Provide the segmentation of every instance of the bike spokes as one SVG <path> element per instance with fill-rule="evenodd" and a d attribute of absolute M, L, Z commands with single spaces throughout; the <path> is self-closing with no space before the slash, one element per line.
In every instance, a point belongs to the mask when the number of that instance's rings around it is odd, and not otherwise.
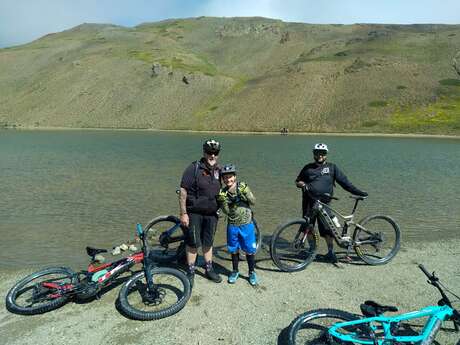
<path fill-rule="evenodd" d="M 183 289 L 183 283 L 174 276 L 167 274 L 156 273 L 154 276 L 154 285 L 153 289 L 149 291 L 145 277 L 138 279 L 128 293 L 128 301 L 130 305 L 138 310 L 153 311 L 157 309 L 161 310 L 175 304 L 182 296 L 184 287 Z"/>
<path fill-rule="evenodd" d="M 32 284 L 22 287 L 18 292 L 16 298 L 16 304 L 26 308 L 36 307 L 42 304 L 45 304 L 55 299 L 61 298 L 68 291 L 72 288 L 70 276 L 57 274 L 55 275 L 48 275 L 43 277 L 43 280 L 35 280 L 31 282 Z"/>
<path fill-rule="evenodd" d="M 307 235 L 304 221 L 296 221 L 287 224 L 279 228 L 274 235 L 271 245 L 271 256 L 276 265 L 283 271 L 295 271 L 303 268 L 314 259 L 316 251 L 316 235 L 312 232 Z"/>
<path fill-rule="evenodd" d="M 366 262 L 370 264 L 382 264 L 387 262 L 396 255 L 400 245 L 400 235 L 399 228 L 395 222 L 389 217 L 381 215 L 366 218 L 362 223 L 362 228 L 357 228 L 354 235 L 355 247 L 356 253 Z"/>

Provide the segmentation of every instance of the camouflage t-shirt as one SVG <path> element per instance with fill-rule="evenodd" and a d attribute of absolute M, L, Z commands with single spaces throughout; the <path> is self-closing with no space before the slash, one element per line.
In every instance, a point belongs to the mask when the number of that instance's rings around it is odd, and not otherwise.
<path fill-rule="evenodd" d="M 219 205 L 228 218 L 228 224 L 237 225 L 237 226 L 250 223 L 252 220 L 252 211 L 250 207 L 255 204 L 255 198 L 248 185 L 244 182 L 239 182 L 234 191 L 230 192 L 227 187 L 221 189 L 217 198 Z"/>

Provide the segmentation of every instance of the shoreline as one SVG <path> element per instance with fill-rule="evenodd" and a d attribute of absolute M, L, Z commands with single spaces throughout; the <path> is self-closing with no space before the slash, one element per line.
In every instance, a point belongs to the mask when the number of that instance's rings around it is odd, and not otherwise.
<path fill-rule="evenodd" d="M 128 320 L 116 310 L 115 303 L 121 286 L 110 289 L 98 299 L 85 303 L 70 302 L 55 311 L 35 316 L 21 316 L 10 313 L 6 310 L 4 297 L 9 289 L 26 274 L 34 270 L 29 267 L 13 272 L 6 273 L 1 270 L 0 293 L 0 330 L 4 344 L 13 345 L 59 344 L 74 345 L 136 344 L 141 345 L 201 345 L 205 344 L 236 345 L 240 344 L 263 345 L 286 345 L 286 330 L 292 320 L 303 312 L 320 308 L 335 308 L 359 314 L 359 304 L 370 298 L 382 304 L 398 306 L 400 313 L 413 311 L 429 305 L 436 305 L 440 295 L 437 290 L 426 283 L 426 279 L 416 264 L 423 263 L 430 272 L 435 271 L 443 283 L 456 294 L 460 288 L 460 266 L 456 264 L 460 251 L 460 240 L 448 240 L 412 245 L 403 242 L 400 251 L 392 261 L 385 265 L 377 266 L 364 265 L 361 260 L 335 265 L 317 260 L 301 272 L 287 273 L 281 272 L 274 267 L 266 250 L 259 252 L 256 258 L 256 270 L 260 280 L 259 286 L 253 288 L 247 281 L 247 266 L 245 262 L 240 263 L 241 278 L 234 284 L 227 284 L 226 279 L 232 264 L 228 258 L 216 264 L 216 270 L 222 275 L 223 283 L 216 284 L 202 277 L 203 268 L 199 267 L 191 297 L 184 309 L 169 318 L 145 322 Z M 444 330 L 452 328 L 451 323 L 445 323 L 436 338 L 439 344 L 455 345 L 460 334 Z"/>
<path fill-rule="evenodd" d="M 3 128 L 0 130 L 33 131 L 127 131 L 162 132 L 185 133 L 198 134 L 202 133 L 217 134 L 242 135 L 283 135 L 279 132 L 269 131 L 259 131 L 255 132 L 247 131 L 232 131 L 210 130 L 191 130 L 169 129 L 139 128 L 102 128 L 98 127 L 92 128 L 66 127 L 35 127 L 29 126 L 27 127 Z M 352 132 L 326 132 L 322 133 L 316 132 L 290 132 L 285 136 L 332 136 L 355 137 L 373 137 L 406 138 L 422 138 L 445 139 L 460 139 L 460 135 L 421 134 L 417 133 L 382 133 L 378 132 L 374 133 Z"/>

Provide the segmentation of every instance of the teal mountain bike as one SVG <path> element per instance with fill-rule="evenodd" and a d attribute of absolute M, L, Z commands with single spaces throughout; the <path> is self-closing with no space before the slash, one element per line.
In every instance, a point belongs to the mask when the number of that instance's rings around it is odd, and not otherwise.
<path fill-rule="evenodd" d="M 292 322 L 288 331 L 288 345 L 300 344 L 311 345 L 342 345 L 355 344 L 378 345 L 394 345 L 413 344 L 422 345 L 439 344 L 434 340 L 444 321 L 452 321 L 454 325 L 454 331 L 459 332 L 460 314 L 453 306 L 446 293 L 447 291 L 459 301 L 460 298 L 441 284 L 438 278 L 434 273 L 430 274 L 422 264 L 418 266 L 427 277 L 429 283 L 438 289 L 442 297 L 438 302 L 438 306 L 428 306 L 419 310 L 394 316 L 384 316 L 384 312 L 397 312 L 397 307 L 381 305 L 373 301 L 367 301 L 361 305 L 362 316 L 334 309 L 321 309 L 308 312 L 301 315 Z M 422 319 L 426 322 L 418 333 L 408 322 L 416 319 Z M 460 345 L 458 338 L 454 342 L 443 345 Z"/>

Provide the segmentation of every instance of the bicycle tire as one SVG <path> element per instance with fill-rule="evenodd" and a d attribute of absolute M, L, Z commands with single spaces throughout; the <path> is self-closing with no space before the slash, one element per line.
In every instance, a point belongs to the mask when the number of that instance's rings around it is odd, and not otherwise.
<path fill-rule="evenodd" d="M 149 248 L 150 256 L 153 261 L 160 263 L 178 262 L 184 259 L 186 254 L 185 251 L 185 232 L 183 228 L 180 224 L 180 219 L 172 215 L 167 216 L 160 216 L 153 219 L 145 226 L 144 231 L 147 235 L 147 241 Z M 162 244 L 160 241 L 160 236 L 172 228 L 175 228 L 171 235 L 181 240 L 173 243 L 166 241 Z"/>
<path fill-rule="evenodd" d="M 299 235 L 303 233 L 299 230 L 307 224 L 306 220 L 302 218 L 290 220 L 279 226 L 273 234 L 270 246 L 270 256 L 277 267 L 281 270 L 287 272 L 293 272 L 302 270 L 315 259 L 318 245 L 318 235 L 316 232 L 312 232 L 313 240 L 311 241 L 306 240 L 302 242 L 299 242 Z"/>
<path fill-rule="evenodd" d="M 142 282 L 145 277 L 144 271 L 137 273 L 124 284 L 119 293 L 118 305 L 121 310 L 127 317 L 137 320 L 155 320 L 171 316 L 179 311 L 185 306 L 191 295 L 191 288 L 190 283 L 186 275 L 177 269 L 166 267 L 153 267 L 151 271 L 153 282 L 164 294 L 156 301 L 149 305 L 145 302 L 142 296 L 142 292 L 145 292 L 146 286 L 146 282 Z M 173 303 L 165 307 L 160 305 L 165 301 L 167 292 L 164 291 L 168 288 L 172 290 L 167 298 L 172 297 Z M 131 300 L 130 295 L 135 292 L 139 293 Z M 155 308 L 156 310 L 150 311 L 146 308 Z M 179 286 L 172 286 L 172 283 L 176 285 L 179 283 Z M 162 274 L 166 278 L 161 278 Z M 180 291 L 180 296 L 177 295 Z"/>
<path fill-rule="evenodd" d="M 55 292 L 57 291 L 40 285 L 40 282 L 55 282 L 63 280 L 62 284 L 72 284 L 76 283 L 76 275 L 70 268 L 64 267 L 50 267 L 45 269 L 35 272 L 27 276 L 18 282 L 11 288 L 7 294 L 5 303 L 7 310 L 13 313 L 23 315 L 32 315 L 41 314 L 58 308 L 65 304 L 69 299 L 70 295 L 62 295 L 54 296 L 49 292 Z M 29 298 L 30 305 L 22 306 L 19 300 L 23 297 L 23 295 L 28 292 L 32 292 L 33 295 Z M 31 297 L 37 300 L 35 301 L 30 301 Z M 47 279 L 39 280 L 41 278 L 47 277 Z M 59 277 L 51 278 L 54 275 Z M 33 284 L 29 286 L 28 284 L 33 282 Z M 36 302 L 36 306 L 32 305 Z M 37 305 L 40 301 L 41 305 Z M 28 291 L 32 289 L 34 291 Z"/>
<path fill-rule="evenodd" d="M 356 253 L 365 263 L 372 265 L 380 265 L 391 261 L 400 249 L 400 230 L 398 225 L 391 217 L 384 215 L 372 215 L 365 218 L 358 223 L 366 229 L 366 231 L 356 227 L 353 234 L 353 241 L 356 243 L 354 247 Z M 363 241 L 371 241 L 375 243 L 365 244 L 358 244 Z M 379 256 L 379 252 L 386 248 L 385 254 Z M 373 231 L 374 227 L 381 231 Z"/>
<path fill-rule="evenodd" d="M 359 316 L 351 313 L 335 309 L 317 309 L 304 313 L 300 315 L 292 321 L 288 329 L 288 345 L 306 344 L 313 345 L 338 345 L 342 343 L 335 341 L 330 342 L 327 333 L 329 327 L 338 322 L 350 321 L 359 319 Z"/>

